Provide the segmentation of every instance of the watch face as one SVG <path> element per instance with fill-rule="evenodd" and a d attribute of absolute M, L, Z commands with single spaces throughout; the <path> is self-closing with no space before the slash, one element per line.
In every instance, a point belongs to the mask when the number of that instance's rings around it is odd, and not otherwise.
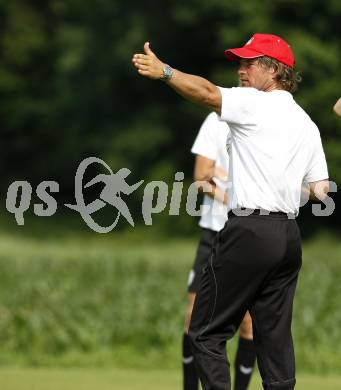
<path fill-rule="evenodd" d="M 169 65 L 165 65 L 164 70 L 164 75 L 166 79 L 167 77 L 167 79 L 171 77 L 173 72 L 171 67 Z"/>

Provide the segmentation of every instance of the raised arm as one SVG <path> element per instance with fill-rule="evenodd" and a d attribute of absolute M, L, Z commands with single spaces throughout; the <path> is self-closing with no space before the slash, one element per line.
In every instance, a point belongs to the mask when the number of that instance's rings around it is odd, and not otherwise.
<path fill-rule="evenodd" d="M 135 54 L 132 60 L 133 64 L 137 68 L 140 75 L 153 79 L 163 80 L 179 94 L 186 99 L 198 104 L 202 105 L 220 114 L 221 112 L 221 102 L 222 100 L 219 88 L 207 80 L 201 77 L 184 73 L 172 68 L 172 76 L 166 79 L 164 76 L 164 69 L 166 65 L 152 52 L 149 46 L 149 42 L 144 43 L 144 54 Z"/>

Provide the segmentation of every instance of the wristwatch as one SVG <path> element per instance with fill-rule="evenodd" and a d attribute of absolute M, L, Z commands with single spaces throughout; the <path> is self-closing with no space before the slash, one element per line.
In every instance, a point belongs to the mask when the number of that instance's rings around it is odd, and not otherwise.
<path fill-rule="evenodd" d="M 163 68 L 163 77 L 160 79 L 163 81 L 167 81 L 171 79 L 173 75 L 173 69 L 167 64 L 165 64 Z"/>

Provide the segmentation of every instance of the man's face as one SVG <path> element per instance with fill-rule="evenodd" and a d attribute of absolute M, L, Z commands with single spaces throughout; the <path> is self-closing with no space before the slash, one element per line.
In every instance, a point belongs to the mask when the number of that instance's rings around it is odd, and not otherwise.
<path fill-rule="evenodd" d="M 259 64 L 257 59 L 241 59 L 240 62 L 238 71 L 239 81 L 239 85 L 242 87 L 252 87 L 262 91 L 266 91 L 274 89 L 273 87 L 276 86 L 276 82 L 274 78 L 274 71 L 270 70 Z"/>

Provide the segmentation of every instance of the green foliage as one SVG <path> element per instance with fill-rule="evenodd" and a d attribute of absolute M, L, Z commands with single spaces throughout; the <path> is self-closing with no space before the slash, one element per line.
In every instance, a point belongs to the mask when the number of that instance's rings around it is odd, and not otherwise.
<path fill-rule="evenodd" d="M 1 343 L 0 362 L 7 363 L 20 361 L 27 364 L 107 365 L 111 364 L 142 367 L 176 367 L 178 361 L 186 300 L 186 280 L 194 255 L 196 245 L 194 241 L 135 239 L 132 246 L 132 236 L 102 237 L 40 241 L 3 235 L 0 244 L 0 339 Z M 341 338 L 341 320 L 338 308 L 341 293 L 338 281 L 341 274 L 339 260 L 341 252 L 340 243 L 335 239 L 322 237 L 304 246 L 304 263 L 297 292 L 294 320 L 294 334 L 298 367 L 311 372 L 341 372 L 340 360 L 341 352 L 340 345 L 335 341 Z"/>
<path fill-rule="evenodd" d="M 13 241 L 7 239 L 0 258 L 2 281 L 0 289 L 1 303 L 0 327 L 1 355 L 14 354 L 25 356 L 28 362 L 42 361 L 52 357 L 59 359 L 68 354 L 97 353 L 102 350 L 120 351 L 126 345 L 144 354 L 150 349 L 158 351 L 169 348 L 174 341 L 180 334 L 184 304 L 184 289 L 188 268 L 188 261 L 192 256 L 193 247 L 179 243 L 168 245 L 169 250 L 162 250 L 159 244 L 155 249 L 142 243 L 140 248 L 129 248 L 128 242 L 124 245 L 117 244 L 101 247 L 98 242 L 83 249 L 72 243 L 47 243 L 40 246 L 39 242 L 19 240 L 16 249 Z M 173 260 L 179 249 L 187 260 L 181 265 Z M 45 255 L 40 254 L 42 249 Z"/>

